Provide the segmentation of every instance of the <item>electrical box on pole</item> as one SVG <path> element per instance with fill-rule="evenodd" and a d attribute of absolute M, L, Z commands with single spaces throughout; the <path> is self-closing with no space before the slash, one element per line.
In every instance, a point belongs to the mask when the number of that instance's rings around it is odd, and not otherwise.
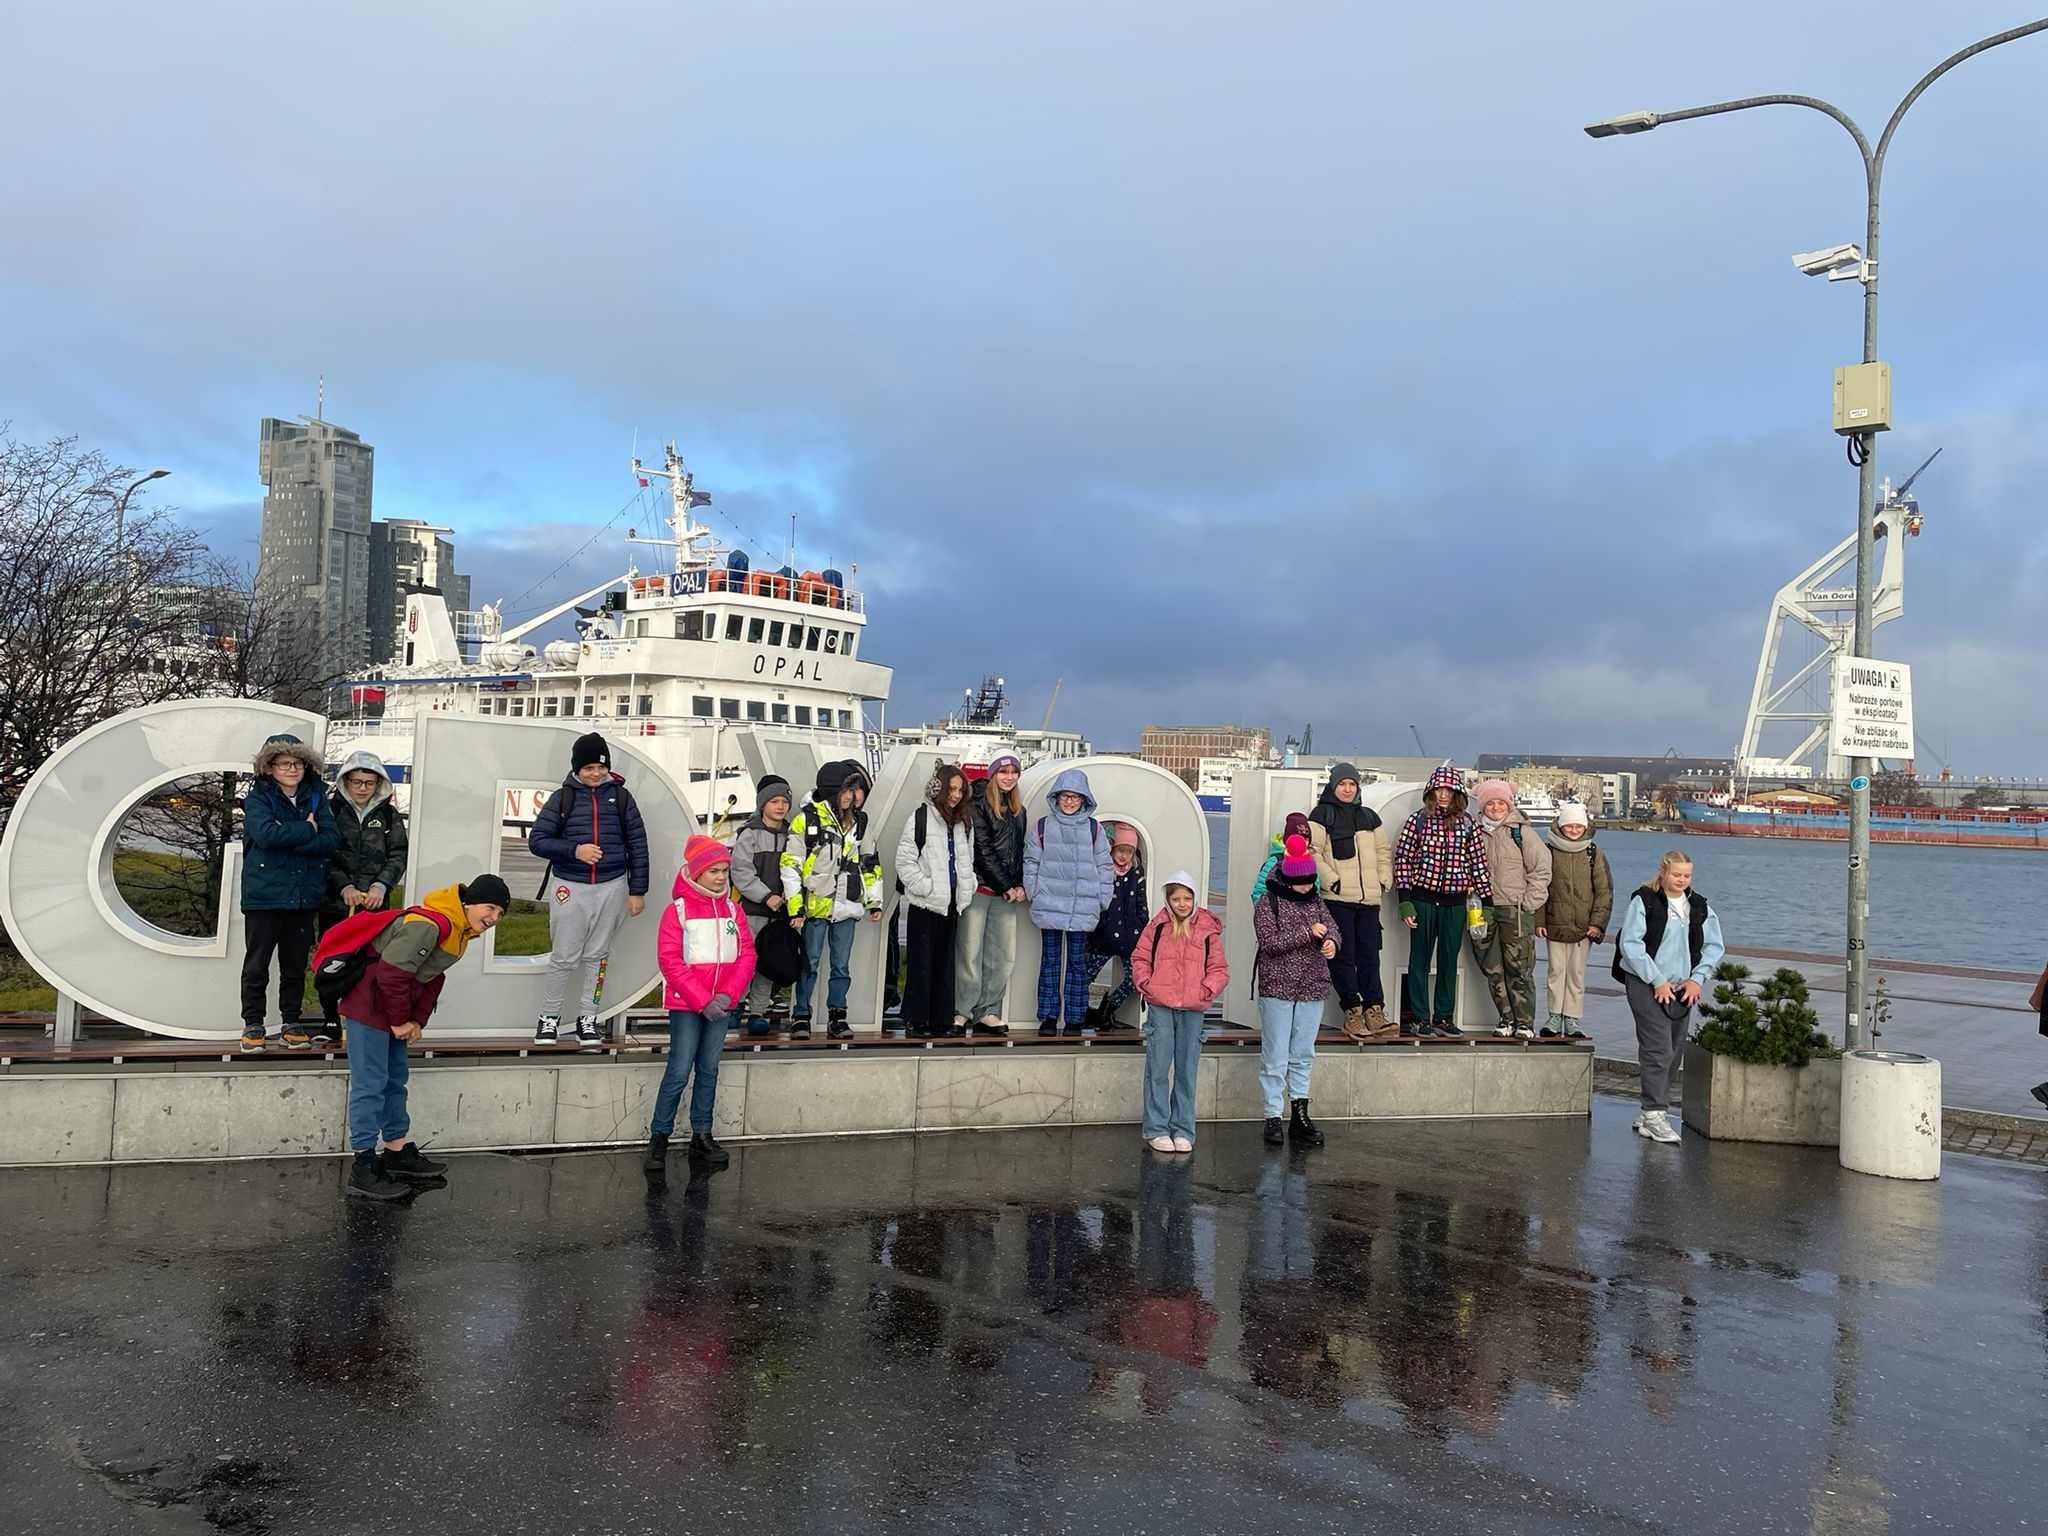
<path fill-rule="evenodd" d="M 1891 425 L 1891 384 L 1888 364 L 1880 361 L 1836 368 L 1834 375 L 1834 429 L 1838 434 L 1852 435 L 1889 430 Z"/>

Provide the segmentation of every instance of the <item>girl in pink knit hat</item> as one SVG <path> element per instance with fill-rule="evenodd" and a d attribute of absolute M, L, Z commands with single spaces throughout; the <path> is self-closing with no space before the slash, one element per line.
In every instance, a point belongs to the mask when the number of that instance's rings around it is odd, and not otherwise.
<path fill-rule="evenodd" d="M 745 913 L 730 891 L 731 852 L 724 844 L 701 834 L 689 837 L 670 903 L 662 914 L 656 941 L 670 1023 L 669 1049 L 651 1123 L 645 1168 L 652 1175 L 663 1171 L 684 1088 L 691 1084 L 689 1151 L 692 1159 L 716 1167 L 730 1160 L 713 1136 L 714 1103 L 726 1020 L 746 991 L 755 969 L 755 948 Z"/>
<path fill-rule="evenodd" d="M 1084 1017 L 1083 1035 L 1098 1031 L 1115 1031 L 1129 1027 L 1117 1017 L 1118 1010 L 1136 993 L 1136 984 L 1132 968 L 1132 951 L 1149 918 L 1145 874 L 1140 855 L 1138 832 L 1130 824 L 1118 822 L 1111 825 L 1112 863 L 1115 872 L 1111 900 L 1088 940 L 1088 979 L 1091 985 L 1113 958 L 1123 962 L 1123 979 L 1105 995 L 1100 1003 L 1091 1005 Z"/>

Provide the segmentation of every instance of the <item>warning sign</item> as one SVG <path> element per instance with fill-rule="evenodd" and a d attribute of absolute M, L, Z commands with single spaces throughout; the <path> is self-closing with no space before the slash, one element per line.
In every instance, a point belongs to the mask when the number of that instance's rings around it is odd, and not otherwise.
<path fill-rule="evenodd" d="M 1916 753 L 1909 665 L 1872 659 L 1841 657 L 1834 662 L 1830 753 L 1841 757 L 1912 758 Z"/>

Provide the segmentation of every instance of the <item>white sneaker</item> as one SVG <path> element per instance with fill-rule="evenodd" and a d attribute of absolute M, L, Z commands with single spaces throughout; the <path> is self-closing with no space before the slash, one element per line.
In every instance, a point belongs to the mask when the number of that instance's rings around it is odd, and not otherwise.
<path fill-rule="evenodd" d="M 1659 1143 L 1674 1144 L 1681 1142 L 1681 1135 L 1670 1123 L 1664 1110 L 1646 1110 L 1639 1113 L 1633 1127 L 1637 1134 Z"/>
<path fill-rule="evenodd" d="M 1504 1020 L 1495 1027 L 1493 1033 L 1497 1038 L 1511 1038 L 1515 1032 L 1512 1024 Z"/>
<path fill-rule="evenodd" d="M 1191 1138 L 1183 1136 L 1174 1136 L 1172 1140 L 1172 1148 L 1175 1153 L 1191 1153 L 1194 1149 L 1194 1144 Z"/>
<path fill-rule="evenodd" d="M 1172 1138 L 1164 1134 L 1147 1139 L 1147 1144 L 1152 1150 L 1164 1153 L 1170 1153 L 1176 1150 Z"/>
<path fill-rule="evenodd" d="M 1534 1037 L 1534 1032 L 1532 1026 L 1525 1024 L 1517 1024 L 1513 1030 L 1513 1037 L 1520 1039 L 1530 1039 Z"/>
<path fill-rule="evenodd" d="M 987 1028 L 1000 1029 L 1004 1027 L 1004 1020 L 994 1012 L 988 1012 L 980 1016 L 975 1022 Z"/>

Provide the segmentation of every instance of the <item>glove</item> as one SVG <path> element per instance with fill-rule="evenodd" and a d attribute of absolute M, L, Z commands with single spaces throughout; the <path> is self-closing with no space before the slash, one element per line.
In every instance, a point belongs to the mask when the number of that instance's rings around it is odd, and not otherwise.
<path fill-rule="evenodd" d="M 722 1024 L 733 1011 L 733 1003 L 723 993 L 713 995 L 702 1011 L 707 1022 L 715 1025 Z"/>

